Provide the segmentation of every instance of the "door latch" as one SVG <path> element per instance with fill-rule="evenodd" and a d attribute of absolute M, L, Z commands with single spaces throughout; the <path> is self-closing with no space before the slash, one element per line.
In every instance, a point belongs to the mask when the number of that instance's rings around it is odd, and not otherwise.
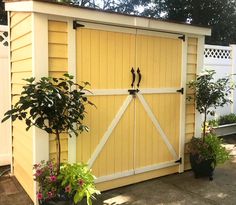
<path fill-rule="evenodd" d="M 131 95 L 135 96 L 137 92 L 138 94 L 139 90 L 140 89 L 129 89 L 128 91 L 130 95 Z"/>

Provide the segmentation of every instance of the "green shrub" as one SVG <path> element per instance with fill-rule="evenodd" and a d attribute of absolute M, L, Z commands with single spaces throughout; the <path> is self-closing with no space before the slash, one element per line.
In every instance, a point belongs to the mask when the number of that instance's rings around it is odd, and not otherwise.
<path fill-rule="evenodd" d="M 215 161 L 215 165 L 217 165 L 223 163 L 229 159 L 229 153 L 222 145 L 222 139 L 213 134 L 207 134 L 205 137 L 205 141 L 203 142 L 202 138 L 197 138 L 193 137 L 190 142 L 189 145 L 189 151 L 194 155 L 199 155 L 199 159 L 202 160 L 214 159 Z"/>
<path fill-rule="evenodd" d="M 218 122 L 219 124 L 218 119 L 212 119 L 214 120 L 209 120 L 208 122 L 208 126 L 215 127 L 217 127 L 219 125 Z"/>
<path fill-rule="evenodd" d="M 236 114 L 232 113 L 230 114 L 221 116 L 217 119 L 209 120 L 208 123 L 209 126 L 216 127 L 220 125 L 224 125 L 229 124 L 236 123 Z"/>
<path fill-rule="evenodd" d="M 233 112 L 232 114 L 224 115 L 219 117 L 218 121 L 218 125 L 222 125 L 236 123 L 236 116 Z"/>

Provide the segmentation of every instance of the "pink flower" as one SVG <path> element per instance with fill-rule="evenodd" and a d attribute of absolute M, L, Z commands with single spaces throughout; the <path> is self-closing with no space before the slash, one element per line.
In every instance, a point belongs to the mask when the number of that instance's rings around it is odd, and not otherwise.
<path fill-rule="evenodd" d="M 48 198 L 52 198 L 53 194 L 50 190 L 47 194 L 48 194 Z"/>
<path fill-rule="evenodd" d="M 50 180 L 51 182 L 55 182 L 57 179 L 57 177 L 53 175 L 54 176 L 50 176 Z"/>
<path fill-rule="evenodd" d="M 53 163 L 51 162 L 49 162 L 49 166 L 48 164 L 50 170 L 53 170 Z"/>
<path fill-rule="evenodd" d="M 43 196 L 44 195 L 40 192 L 38 192 L 37 195 L 38 200 L 42 200 Z"/>
<path fill-rule="evenodd" d="M 37 176 L 40 176 L 42 174 L 42 170 L 40 169 L 36 170 L 36 173 L 33 175 Z"/>
<path fill-rule="evenodd" d="M 71 188 L 69 184 L 68 186 L 65 187 L 65 192 L 70 193 L 71 192 Z"/>
<path fill-rule="evenodd" d="M 83 186 L 84 182 L 82 179 L 79 179 L 78 181 L 78 185 Z"/>

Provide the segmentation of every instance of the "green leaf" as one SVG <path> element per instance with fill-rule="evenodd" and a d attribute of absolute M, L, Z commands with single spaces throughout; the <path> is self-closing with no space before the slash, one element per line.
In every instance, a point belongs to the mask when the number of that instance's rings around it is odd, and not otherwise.
<path fill-rule="evenodd" d="M 8 115 L 4 117 L 1 122 L 3 123 L 4 122 L 10 118 L 12 116 Z"/>
<path fill-rule="evenodd" d="M 84 191 L 80 191 L 78 190 L 75 195 L 74 198 L 74 203 L 76 204 L 82 200 L 84 196 Z"/>
<path fill-rule="evenodd" d="M 50 134 L 52 133 L 52 129 L 50 128 L 45 128 L 45 131 Z"/>
<path fill-rule="evenodd" d="M 92 201 L 91 198 L 87 197 L 87 205 L 92 205 Z"/>
<path fill-rule="evenodd" d="M 26 120 L 26 124 L 27 126 L 31 126 L 31 120 L 27 119 Z"/>

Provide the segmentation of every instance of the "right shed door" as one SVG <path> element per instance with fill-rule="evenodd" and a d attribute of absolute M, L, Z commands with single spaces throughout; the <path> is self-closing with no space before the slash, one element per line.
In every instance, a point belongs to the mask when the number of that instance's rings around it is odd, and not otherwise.
<path fill-rule="evenodd" d="M 135 149 L 135 172 L 136 174 L 154 170 L 171 166 L 180 165 L 174 162 L 179 158 L 180 128 L 181 123 L 180 120 L 181 94 L 177 90 L 181 88 L 182 54 L 182 40 L 177 38 L 169 38 L 157 36 L 143 35 L 136 35 L 136 65 L 140 72 L 141 80 L 138 89 L 140 90 L 137 94 L 137 99 L 135 102 Z"/>

